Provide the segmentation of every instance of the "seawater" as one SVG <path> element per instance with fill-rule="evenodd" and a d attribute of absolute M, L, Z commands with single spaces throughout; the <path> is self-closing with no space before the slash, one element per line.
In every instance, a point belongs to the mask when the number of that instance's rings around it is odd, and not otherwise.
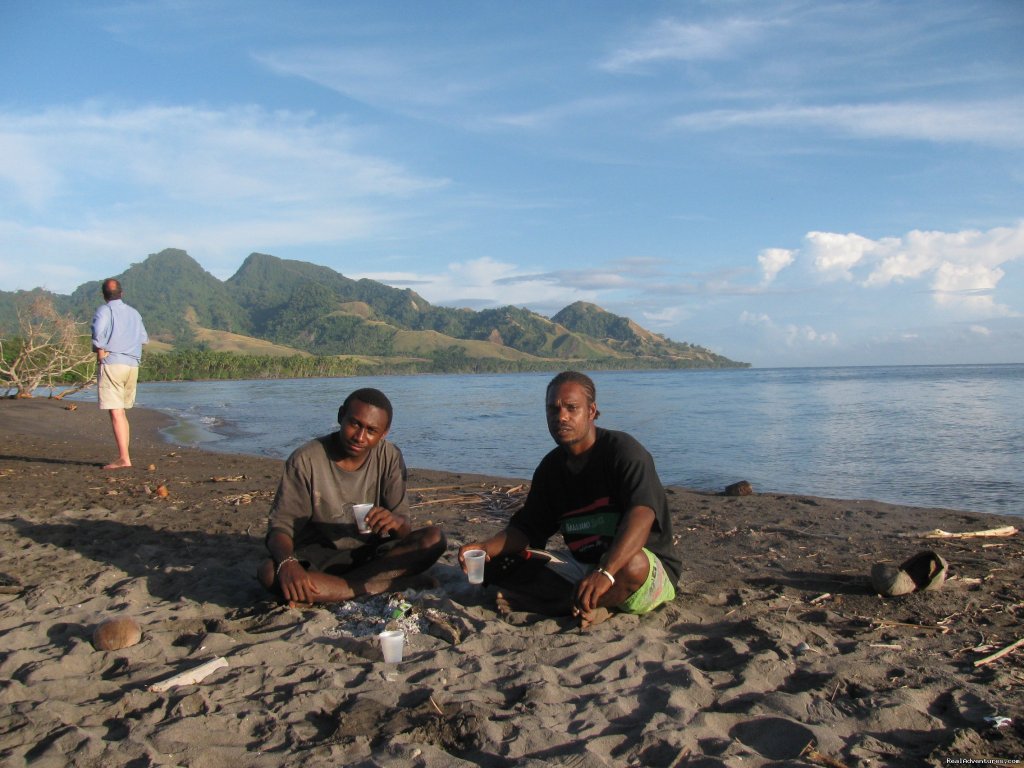
<path fill-rule="evenodd" d="M 1021 458 L 1024 447 L 1024 365 L 974 365 L 619 372 L 593 372 L 600 410 L 599 425 L 632 433 L 653 453 L 662 482 L 715 492 L 738 480 L 749 480 L 757 491 L 797 493 L 1024 516 L 1024 481 Z M 396 408 L 390 439 L 402 448 L 409 466 L 528 479 L 542 456 L 553 447 L 544 419 L 543 397 L 550 374 L 506 375 L 432 375 L 365 378 L 149 383 L 140 385 L 138 405 L 169 413 L 179 423 L 168 431 L 168 439 L 217 451 L 284 457 L 307 439 L 334 430 L 338 406 L 350 391 L 366 385 L 385 390 Z"/>

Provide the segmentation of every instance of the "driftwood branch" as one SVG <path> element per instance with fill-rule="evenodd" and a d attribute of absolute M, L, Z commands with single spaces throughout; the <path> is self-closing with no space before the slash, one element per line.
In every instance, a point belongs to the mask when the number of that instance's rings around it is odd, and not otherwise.
<path fill-rule="evenodd" d="M 528 489 L 525 484 L 510 487 L 484 486 L 437 486 L 426 488 L 410 489 L 409 493 L 417 500 L 410 505 L 410 509 L 420 509 L 431 506 L 444 505 L 463 507 L 472 507 L 472 511 L 496 513 L 507 513 L 522 504 Z M 448 493 L 425 499 L 426 494 L 443 490 Z"/>
<path fill-rule="evenodd" d="M 978 667 L 999 659 L 1013 652 L 1015 649 L 1024 645 L 1024 638 L 1022 638 L 990 655 L 977 660 L 974 662 L 974 666 Z"/>
<path fill-rule="evenodd" d="M 218 657 L 212 660 L 186 671 L 149 686 L 149 690 L 155 692 L 165 692 L 175 687 L 193 684 L 200 682 L 216 670 L 229 666 L 227 660 L 223 657 Z"/>
<path fill-rule="evenodd" d="M 1018 528 L 1011 526 L 1005 526 L 996 528 L 976 531 L 964 532 L 948 532 L 941 529 L 935 529 L 931 531 L 920 535 L 926 538 L 971 538 L 994 537 L 1006 537 L 1014 535 L 1018 532 Z"/>

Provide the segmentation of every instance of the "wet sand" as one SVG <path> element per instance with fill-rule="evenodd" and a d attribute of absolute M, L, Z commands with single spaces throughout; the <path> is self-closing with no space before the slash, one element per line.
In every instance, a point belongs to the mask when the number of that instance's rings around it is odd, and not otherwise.
<path fill-rule="evenodd" d="M 251 576 L 263 551 L 266 514 L 283 463 L 272 459 L 211 453 L 168 444 L 157 433 L 166 417 L 139 409 L 131 411 L 133 468 L 109 473 L 100 468 L 115 455 L 109 421 L 93 404 L 0 400 L 0 572 L 15 582 L 0 597 L 0 763 L 13 766 L 293 766 L 354 765 L 624 766 L 947 765 L 951 759 L 1024 758 L 1024 647 L 978 665 L 1024 636 L 1023 534 L 998 538 L 925 538 L 933 528 L 959 533 L 1021 523 L 1018 518 L 797 495 L 760 494 L 738 497 L 671 487 L 668 494 L 685 563 L 677 601 L 645 618 L 618 616 L 584 634 L 568 620 L 497 614 L 489 594 L 466 584 L 454 561 L 458 544 L 501 527 L 524 490 L 524 480 L 412 469 L 413 524 L 440 523 L 448 533 L 449 553 L 431 570 L 441 587 L 402 595 L 423 630 L 410 634 L 404 662 L 389 666 L 349 613 L 325 609 L 290 609 L 269 601 Z M 875 594 L 868 579 L 873 563 L 901 561 L 928 548 L 949 561 L 949 577 L 941 589 L 888 599 Z M 131 616 L 142 629 L 142 642 L 114 652 L 94 649 L 94 627 L 110 616 Z M 228 663 L 198 683 L 152 692 L 149 685 L 217 657 Z"/>

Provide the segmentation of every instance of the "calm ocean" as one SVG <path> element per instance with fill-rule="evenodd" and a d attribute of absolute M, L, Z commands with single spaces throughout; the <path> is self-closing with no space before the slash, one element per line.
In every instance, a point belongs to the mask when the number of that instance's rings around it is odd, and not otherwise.
<path fill-rule="evenodd" d="M 595 373 L 602 426 L 630 432 L 651 450 L 664 483 L 716 491 L 737 480 L 749 480 L 757 491 L 797 493 L 1024 516 L 1024 365 L 994 365 Z M 337 407 L 347 393 L 361 386 L 377 386 L 390 396 L 397 410 L 390 438 L 402 448 L 409 466 L 528 479 L 540 458 L 553 446 L 544 422 L 543 393 L 551 374 L 451 375 L 335 379 L 162 383 L 141 384 L 138 404 L 171 414 L 180 422 L 170 432 L 170 440 L 212 450 L 283 457 L 305 440 L 334 429 Z"/>

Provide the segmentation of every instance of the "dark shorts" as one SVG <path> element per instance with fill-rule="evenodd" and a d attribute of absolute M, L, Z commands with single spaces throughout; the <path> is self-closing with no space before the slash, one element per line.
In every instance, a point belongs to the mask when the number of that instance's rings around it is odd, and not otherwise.
<path fill-rule="evenodd" d="M 382 556 L 395 546 L 397 539 L 384 540 L 377 538 L 357 548 L 341 550 L 316 544 L 308 544 L 296 549 L 294 555 L 303 567 L 309 570 L 338 575 L 342 575 L 355 568 Z"/>

